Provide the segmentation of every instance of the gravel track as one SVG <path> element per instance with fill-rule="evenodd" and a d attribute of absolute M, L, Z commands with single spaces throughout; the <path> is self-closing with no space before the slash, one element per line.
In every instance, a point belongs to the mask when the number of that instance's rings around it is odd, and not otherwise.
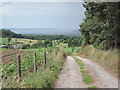
<path fill-rule="evenodd" d="M 96 86 L 98 88 L 118 88 L 118 79 L 110 74 L 101 67 L 95 63 L 88 59 L 79 57 L 79 56 L 76 57 L 81 60 L 82 60 L 83 64 L 84 62 L 85 68 L 88 71 L 92 78 L 94 82 L 89 85 L 84 84 L 82 74 L 81 76 L 80 68 L 76 61 L 70 56 L 67 56 L 67 57 L 64 63 L 61 73 L 58 78 L 54 86 L 54 88 L 87 88 L 92 86 Z"/>
<path fill-rule="evenodd" d="M 89 71 L 89 72 L 93 79 L 95 83 L 93 84 L 96 86 L 100 88 L 118 88 L 118 79 L 117 78 L 113 76 L 102 68 L 102 67 L 99 66 L 95 63 L 88 59 L 79 57 L 79 56 L 76 57 L 83 61 L 84 64 L 87 71 Z"/>
<path fill-rule="evenodd" d="M 87 87 L 82 81 L 82 77 L 80 72 L 80 68 L 78 64 L 76 62 L 71 56 L 67 56 L 67 58 L 64 63 L 61 73 L 56 83 L 54 88 L 83 88 Z"/>

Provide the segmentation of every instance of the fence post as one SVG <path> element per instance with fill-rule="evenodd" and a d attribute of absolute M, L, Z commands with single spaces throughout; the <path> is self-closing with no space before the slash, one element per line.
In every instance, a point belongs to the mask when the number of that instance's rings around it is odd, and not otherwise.
<path fill-rule="evenodd" d="M 44 51 L 44 57 L 45 67 L 46 69 L 46 51 Z"/>
<path fill-rule="evenodd" d="M 21 63 L 20 59 L 20 55 L 18 55 L 18 79 L 20 82 L 21 78 L 21 64 L 19 63 Z"/>
<path fill-rule="evenodd" d="M 36 51 L 34 54 L 34 72 L 37 72 L 37 68 L 36 59 Z"/>

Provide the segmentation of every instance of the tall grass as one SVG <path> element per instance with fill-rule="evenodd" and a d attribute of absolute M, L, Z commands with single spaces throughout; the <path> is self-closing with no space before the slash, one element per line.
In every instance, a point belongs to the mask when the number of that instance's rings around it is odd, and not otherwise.
<path fill-rule="evenodd" d="M 67 56 L 68 55 L 69 56 L 73 54 L 73 48 L 64 48 L 64 50 Z"/>
<path fill-rule="evenodd" d="M 59 53 L 55 53 L 57 52 L 55 51 L 51 52 L 51 53 L 47 59 L 47 64 L 45 69 L 43 65 L 40 70 L 38 72 L 28 76 L 25 81 L 25 83 L 24 87 L 29 88 L 31 87 L 36 88 L 52 88 L 56 80 L 58 75 L 59 75 L 60 71 L 61 71 L 64 60 L 64 59 L 66 56 L 63 50 L 61 50 L 57 51 Z"/>
<path fill-rule="evenodd" d="M 118 72 L 118 50 L 117 49 L 103 50 L 96 49 L 92 46 L 86 46 L 83 48 L 81 47 L 79 48 L 77 54 L 78 52 L 78 55 L 82 56 L 80 57 L 85 57 L 89 58 L 94 61 L 100 64 L 106 68 L 110 71 L 117 74 Z"/>

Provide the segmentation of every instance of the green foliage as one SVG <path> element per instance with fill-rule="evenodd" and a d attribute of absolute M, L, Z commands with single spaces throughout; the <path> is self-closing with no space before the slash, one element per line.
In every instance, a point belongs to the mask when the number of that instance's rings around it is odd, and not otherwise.
<path fill-rule="evenodd" d="M 81 46 L 81 38 L 72 38 L 67 41 L 69 47 Z"/>
<path fill-rule="evenodd" d="M 22 47 L 22 49 L 25 49 L 30 48 L 30 44 L 24 44 Z"/>
<path fill-rule="evenodd" d="M 44 47 L 52 47 L 52 42 L 53 41 L 48 40 L 44 41 Z"/>
<path fill-rule="evenodd" d="M 52 86 L 57 78 L 58 73 L 59 74 L 63 64 L 64 58 L 66 57 L 64 51 L 60 49 L 58 50 L 54 48 L 55 47 L 51 47 L 47 48 L 40 48 L 40 49 L 36 51 L 36 59 L 37 63 L 38 71 L 37 73 L 33 73 L 34 62 L 32 61 L 34 61 L 33 57 L 34 59 L 34 54 L 30 51 L 26 57 L 24 58 L 22 58 L 21 62 L 22 80 L 25 80 L 25 87 L 35 87 L 33 88 L 37 87 L 46 88 L 52 87 Z M 15 83 L 18 78 L 17 75 L 18 77 L 17 66 L 17 62 L 12 62 L 12 63 L 8 65 L 8 64 L 3 65 L 2 73 L 2 77 L 7 79 L 3 79 L 3 87 L 19 87 L 19 88 L 21 87 L 21 83 L 19 83 L 15 84 Z M 43 61 L 44 59 L 44 51 L 48 52 L 47 53 L 47 64 L 45 69 L 44 67 Z M 57 54 L 56 55 L 56 50 L 57 50 Z"/>
<path fill-rule="evenodd" d="M 38 51 L 40 49 L 17 49 L 20 51 Z"/>
<path fill-rule="evenodd" d="M 17 34 L 9 30 L 5 30 L 4 29 L 0 30 L 1 35 L 0 36 L 0 37 L 7 38 L 5 37 L 12 38 L 20 38 L 24 37 L 20 34 Z"/>
<path fill-rule="evenodd" d="M 85 70 L 83 62 L 81 60 L 74 56 L 73 59 L 74 57 L 75 61 L 79 64 L 83 78 L 84 83 L 89 84 L 93 82 L 92 78 L 91 77 L 87 71 L 88 70 Z"/>
<path fill-rule="evenodd" d="M 23 58 L 25 59 L 21 61 L 21 68 L 22 72 L 29 71 L 27 70 L 33 68 L 33 54 L 31 53 L 30 52 L 26 58 Z M 3 70 L 3 74 L 2 72 L 3 77 L 7 76 L 11 73 L 14 72 L 16 76 L 17 72 L 17 66 L 16 62 L 14 62 L 12 63 L 8 66 L 9 65 L 4 65 Z"/>
<path fill-rule="evenodd" d="M 49 58 L 47 58 L 47 66 L 45 69 L 44 66 L 42 67 L 41 68 L 38 72 L 28 76 L 25 81 L 25 87 L 31 88 L 29 87 L 38 88 L 52 88 L 57 78 L 57 77 L 59 74 L 62 68 L 63 62 L 65 57 L 64 56 L 64 51 L 60 49 L 61 50 L 59 50 L 57 55 L 55 54 L 56 48 L 55 51 L 50 54 Z"/>
<path fill-rule="evenodd" d="M 83 77 L 83 81 L 87 84 L 89 84 L 93 82 L 93 81 L 90 76 L 86 70 L 81 70 L 82 75 Z"/>
<path fill-rule="evenodd" d="M 98 88 L 95 86 L 90 86 L 92 87 L 87 87 L 90 88 Z"/>
<path fill-rule="evenodd" d="M 48 40 L 44 40 L 44 41 L 39 40 L 38 42 L 32 45 L 32 48 L 36 48 L 47 47 L 52 47 L 53 44 L 52 41 Z"/>
<path fill-rule="evenodd" d="M 80 47 L 76 49 L 79 49 L 76 51 L 78 54 L 79 55 L 82 57 L 85 57 L 90 59 L 100 64 L 108 69 L 113 73 L 118 73 L 118 65 L 119 59 L 118 61 L 119 54 L 119 50 L 115 49 L 104 50 L 100 50 L 95 48 L 91 45 L 87 45 L 89 46 L 85 46 L 84 48 Z"/>
<path fill-rule="evenodd" d="M 82 61 L 76 57 L 73 57 L 78 64 L 79 64 L 80 68 L 80 69 L 84 69 L 84 65 Z"/>
<path fill-rule="evenodd" d="M 118 19 L 120 11 L 118 8 L 119 4 L 118 2 L 91 2 L 87 3 L 84 3 L 83 5 L 86 9 L 84 21 L 80 26 L 80 30 L 82 34 L 82 44 L 83 46 L 88 44 L 92 44 L 96 47 L 102 49 L 108 49 L 112 47 L 112 48 L 116 47 L 114 48 L 120 47 L 120 40 L 117 38 L 120 38 L 120 28 L 118 22 L 120 22 L 120 20 Z"/>
<path fill-rule="evenodd" d="M 46 35 L 42 36 L 44 35 L 40 36 L 42 35 L 34 36 L 24 36 L 20 34 L 17 34 L 9 30 L 3 30 L 5 29 L 1 30 L 0 31 L 2 34 L 1 38 L 2 37 L 6 37 L 10 38 L 8 40 L 8 44 L 13 44 L 17 45 L 16 44 L 21 46 L 22 44 L 24 49 L 25 48 L 27 47 L 27 43 L 28 44 L 32 45 L 32 48 L 36 48 L 47 47 L 52 47 L 53 45 L 55 46 L 61 43 L 65 43 L 68 44 L 69 48 L 70 47 L 80 46 L 81 44 L 81 39 L 80 37 L 72 36 L 57 35 Z M 36 44 L 37 39 L 38 41 Z M 26 45 L 23 45 L 24 44 Z"/>
<path fill-rule="evenodd" d="M 72 55 L 73 51 L 73 48 L 64 48 L 66 55 Z"/>

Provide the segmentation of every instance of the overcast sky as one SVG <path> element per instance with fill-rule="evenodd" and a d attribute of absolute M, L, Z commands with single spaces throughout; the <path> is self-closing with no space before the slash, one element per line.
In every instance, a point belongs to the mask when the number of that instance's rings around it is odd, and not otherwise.
<path fill-rule="evenodd" d="M 71 34 L 79 32 L 78 31 L 80 23 L 83 21 L 84 13 L 85 10 L 83 6 L 82 7 L 82 2 L 5 2 L 1 4 L 0 5 L 0 9 L 2 9 L 2 12 L 0 12 L 0 17 L 2 14 L 2 18 L 1 17 L 0 19 L 2 19 L 2 24 L 0 22 L 0 28 L 17 28 L 17 30 L 15 29 L 13 30 L 17 33 L 22 33 L 41 34 L 45 34 L 49 33 L 58 34 L 71 33 Z M 32 30 L 29 30 L 30 29 Z"/>

